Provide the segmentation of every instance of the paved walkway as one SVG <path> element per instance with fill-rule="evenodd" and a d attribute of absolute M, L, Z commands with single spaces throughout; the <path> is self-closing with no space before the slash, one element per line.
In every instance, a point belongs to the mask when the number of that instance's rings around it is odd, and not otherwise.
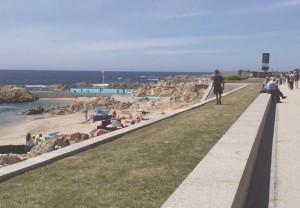
<path fill-rule="evenodd" d="M 279 85 L 280 90 L 289 98 L 282 100 L 282 103 L 277 104 L 276 109 L 275 127 L 273 149 L 272 170 L 270 196 L 270 202 L 269 207 L 282 208 L 300 208 L 300 132 L 299 122 L 300 118 L 300 89 L 289 90 L 287 84 Z"/>

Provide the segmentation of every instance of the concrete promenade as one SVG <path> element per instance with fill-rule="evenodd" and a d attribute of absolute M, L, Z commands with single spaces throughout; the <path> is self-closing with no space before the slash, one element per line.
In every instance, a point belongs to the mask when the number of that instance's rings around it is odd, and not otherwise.
<path fill-rule="evenodd" d="M 271 183 L 269 207 L 280 208 L 300 208 L 300 184 L 299 186 L 300 178 L 299 174 L 300 170 L 300 129 L 298 125 L 300 118 L 299 112 L 300 104 L 300 89 L 294 88 L 294 90 L 289 90 L 287 84 L 279 85 L 280 90 L 289 98 L 282 100 L 282 103 L 276 104 L 275 132 L 274 132 L 272 160 Z"/>

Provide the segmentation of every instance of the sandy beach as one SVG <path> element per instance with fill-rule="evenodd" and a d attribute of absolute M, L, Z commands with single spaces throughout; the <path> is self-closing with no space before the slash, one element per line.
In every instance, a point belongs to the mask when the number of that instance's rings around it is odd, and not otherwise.
<path fill-rule="evenodd" d="M 111 109 L 112 111 L 116 110 L 118 116 L 125 117 L 140 118 L 142 119 L 141 109 L 146 111 L 145 119 L 148 119 L 160 116 L 173 110 L 187 106 L 196 102 L 200 102 L 200 100 L 205 91 L 205 88 L 195 92 L 195 82 L 189 83 L 180 83 L 177 85 L 175 90 L 174 86 L 170 86 L 165 83 L 160 83 L 158 87 L 154 89 L 163 94 L 161 97 L 151 97 L 145 99 L 145 97 L 136 97 L 136 94 L 114 94 L 109 98 L 115 101 L 123 104 L 130 103 L 129 107 L 122 110 L 122 105 L 113 109 L 115 105 L 111 105 Z M 37 134 L 47 135 L 52 132 L 56 131 L 72 133 L 83 133 L 87 134 L 103 123 L 100 121 L 84 123 L 85 119 L 85 114 L 83 109 L 77 112 L 63 115 L 41 114 L 33 116 L 31 121 L 25 121 L 21 123 L 14 124 L 0 128 L 0 145 L 20 145 L 25 144 L 25 138 L 27 133 L 31 133 L 31 135 L 39 135 Z M 50 99 L 54 99 L 59 103 L 64 103 L 69 104 L 74 103 L 74 98 L 42 98 L 42 100 L 47 101 Z M 100 98 L 98 97 L 76 97 L 76 102 L 88 103 Z M 142 94 L 149 94 L 149 87 L 147 89 L 142 87 Z M 90 108 L 88 112 L 88 119 L 90 115 L 96 115 L 96 113 Z"/>
<path fill-rule="evenodd" d="M 84 113 L 80 112 L 75 112 L 77 113 L 66 115 L 56 115 L 54 116 L 46 114 L 43 118 L 43 115 L 38 116 L 36 120 L 28 121 L 23 123 L 13 124 L 6 127 L 0 128 L 1 135 L 0 136 L 0 145 L 23 144 L 25 143 L 25 138 L 27 133 L 29 132 L 33 135 L 40 134 L 47 134 L 53 131 L 66 131 L 72 133 L 79 132 L 84 133 L 88 133 L 92 130 L 97 127 L 97 122 L 88 124 L 82 124 L 82 121 L 84 121 Z M 81 101 L 88 101 L 88 98 L 80 98 Z"/>
<path fill-rule="evenodd" d="M 94 129 L 97 128 L 97 125 L 101 125 L 101 121 L 96 121 L 93 123 L 81 123 L 85 120 L 85 116 L 84 111 L 66 115 L 49 115 L 49 114 L 34 116 L 35 118 L 34 120 L 28 121 L 21 123 L 13 124 L 9 126 L 4 127 L 0 127 L 0 145 L 18 145 L 25 144 L 25 138 L 27 133 L 31 133 L 33 135 L 41 134 L 46 135 L 51 132 L 56 131 L 74 133 L 78 132 L 87 134 Z M 132 96 L 116 95 L 113 98 L 122 102 L 133 102 L 134 98 Z M 87 103 L 97 98 L 78 97 L 76 102 L 83 102 Z M 55 98 L 65 102 L 68 101 L 73 101 L 73 98 Z M 96 113 L 90 110 L 87 115 L 95 114 Z M 48 98 L 42 98 L 45 100 Z M 150 116 L 155 116 L 154 114 Z"/>

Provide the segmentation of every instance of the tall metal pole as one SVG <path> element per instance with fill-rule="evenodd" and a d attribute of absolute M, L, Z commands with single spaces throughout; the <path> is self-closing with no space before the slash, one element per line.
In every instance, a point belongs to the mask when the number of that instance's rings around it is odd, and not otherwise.
<path fill-rule="evenodd" d="M 103 83 L 104 85 L 104 71 L 102 69 L 102 73 Z"/>

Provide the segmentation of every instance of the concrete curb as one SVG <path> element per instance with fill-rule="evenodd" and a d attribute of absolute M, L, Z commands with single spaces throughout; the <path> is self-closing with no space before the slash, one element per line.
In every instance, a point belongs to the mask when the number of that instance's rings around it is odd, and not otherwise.
<path fill-rule="evenodd" d="M 213 87 L 212 83 L 213 84 L 211 81 L 207 89 L 201 99 L 201 102 L 204 102 L 206 100 L 210 93 Z"/>

